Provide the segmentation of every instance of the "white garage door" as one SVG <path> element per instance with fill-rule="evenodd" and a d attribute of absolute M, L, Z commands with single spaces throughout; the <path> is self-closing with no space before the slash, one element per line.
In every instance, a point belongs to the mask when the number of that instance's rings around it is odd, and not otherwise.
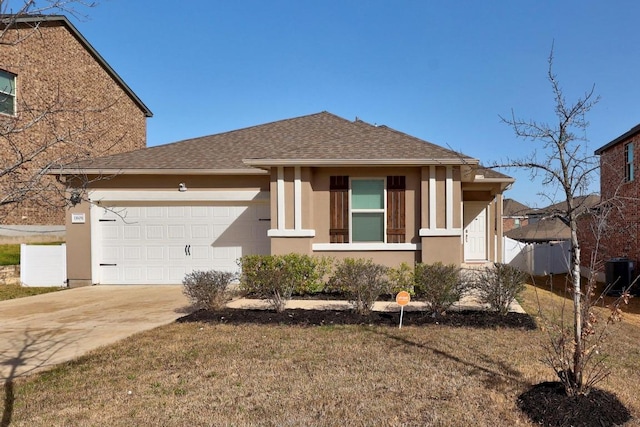
<path fill-rule="evenodd" d="M 196 270 L 211 270 L 238 271 L 237 259 L 246 254 L 269 254 L 270 246 L 266 231 L 269 227 L 269 205 L 262 203 L 243 205 L 113 207 L 106 209 L 100 207 L 96 226 L 100 243 L 97 264 L 100 284 L 180 284 L 186 274 Z"/>

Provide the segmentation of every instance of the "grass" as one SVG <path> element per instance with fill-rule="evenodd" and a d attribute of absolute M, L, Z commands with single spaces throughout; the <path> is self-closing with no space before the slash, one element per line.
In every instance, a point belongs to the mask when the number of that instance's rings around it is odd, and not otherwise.
<path fill-rule="evenodd" d="M 0 285 L 0 301 L 24 297 L 58 291 L 62 289 L 57 287 L 23 287 L 19 285 Z"/>
<path fill-rule="evenodd" d="M 0 244 L 0 266 L 9 265 L 20 265 L 20 244 Z M 59 245 L 64 242 L 46 242 L 44 243 L 38 243 L 38 245 Z"/>
<path fill-rule="evenodd" d="M 87 426 L 103 425 L 118 426 L 143 425 L 185 426 L 198 425 L 341 425 L 526 426 L 532 425 L 516 407 L 517 396 L 533 384 L 555 380 L 553 374 L 540 360 L 543 355 L 539 347 L 547 337 L 545 330 L 487 329 L 433 325 L 419 327 L 328 326 L 318 327 L 177 323 L 140 334 L 39 375 L 15 381 L 5 402 L 14 405 L 9 412 L 14 426 L 39 426 L 62 425 Z M 615 392 L 636 418 L 640 416 L 640 327 L 640 314 L 627 314 L 626 321 L 611 328 L 613 374 L 600 388 Z M 553 314 L 564 299 L 542 286 L 538 289 L 528 285 L 521 300 L 528 312 L 537 312 L 538 302 L 547 314 Z M 630 425 L 640 425 L 634 419 Z"/>
<path fill-rule="evenodd" d="M 20 244 L 0 244 L 0 265 L 16 265 L 20 264 Z"/>

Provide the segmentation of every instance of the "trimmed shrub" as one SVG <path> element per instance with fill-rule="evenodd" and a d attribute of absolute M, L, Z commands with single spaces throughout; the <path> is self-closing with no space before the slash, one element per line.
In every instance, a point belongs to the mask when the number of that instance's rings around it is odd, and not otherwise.
<path fill-rule="evenodd" d="M 230 299 L 230 294 L 228 290 L 229 284 L 237 277 L 234 273 L 215 270 L 207 271 L 195 271 L 186 275 L 182 282 L 183 286 L 183 292 L 189 300 L 196 308 L 211 309 L 218 309 L 224 306 L 226 302 Z"/>
<path fill-rule="evenodd" d="M 495 263 L 478 271 L 474 283 L 474 287 L 478 292 L 478 296 L 481 302 L 489 305 L 490 309 L 503 315 L 507 315 L 511 303 L 525 288 L 526 273 L 523 272 L 507 264 Z"/>
<path fill-rule="evenodd" d="M 366 315 L 370 313 L 376 300 L 382 294 L 391 292 L 387 276 L 388 268 L 382 265 L 373 263 L 370 259 L 359 259 L 347 258 L 337 263 L 335 267 L 335 271 L 329 280 L 328 287 L 331 290 L 345 293 L 357 312 L 362 315 Z"/>
<path fill-rule="evenodd" d="M 392 295 L 396 295 L 400 291 L 408 291 L 412 296 L 415 295 L 414 284 L 413 269 L 408 264 L 403 262 L 398 267 L 389 269 L 388 274 L 390 285 L 390 290 Z"/>
<path fill-rule="evenodd" d="M 459 301 L 465 291 L 468 289 L 469 285 L 462 277 L 460 268 L 454 264 L 446 265 L 440 262 L 430 264 L 417 263 L 415 268 L 414 275 L 415 291 L 416 297 L 426 302 L 433 315 L 443 315 L 455 302 Z"/>
<path fill-rule="evenodd" d="M 324 288 L 322 279 L 328 270 L 330 263 L 327 258 L 315 258 L 307 255 L 293 254 L 283 255 L 250 255 L 242 257 L 239 261 L 242 272 L 240 280 L 240 286 L 242 290 L 268 300 L 274 309 L 278 312 L 284 311 L 286 303 L 293 294 L 305 294 L 321 292 Z"/>

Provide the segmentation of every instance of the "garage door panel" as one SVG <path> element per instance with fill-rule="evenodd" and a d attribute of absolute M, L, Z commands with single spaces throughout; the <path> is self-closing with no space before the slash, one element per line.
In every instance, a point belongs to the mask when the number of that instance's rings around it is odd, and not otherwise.
<path fill-rule="evenodd" d="M 145 284 L 180 284 L 187 273 L 197 270 L 217 269 L 236 272 L 239 268 L 235 260 L 244 255 L 256 253 L 269 253 L 270 247 L 267 231 L 270 222 L 258 220 L 269 215 L 269 205 L 265 203 L 240 206 L 176 206 L 118 207 L 100 210 L 97 214 L 100 240 L 97 264 L 110 264 L 100 267 L 99 283 L 112 284 L 140 283 Z"/>

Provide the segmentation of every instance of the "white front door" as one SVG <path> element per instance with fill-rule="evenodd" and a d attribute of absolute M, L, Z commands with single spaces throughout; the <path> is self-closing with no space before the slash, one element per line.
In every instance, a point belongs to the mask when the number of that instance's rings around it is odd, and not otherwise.
<path fill-rule="evenodd" d="M 464 255 L 465 261 L 487 261 L 487 214 L 486 203 L 479 204 L 466 202 L 464 205 L 464 222 L 465 226 L 464 231 Z"/>
<path fill-rule="evenodd" d="M 242 205 L 188 206 L 138 206 L 103 208 L 97 208 L 97 230 L 99 241 L 97 257 L 100 284 L 180 284 L 186 274 L 196 270 L 210 270 L 239 271 L 236 259 L 249 254 L 269 254 L 270 244 L 267 234 L 269 213 L 269 206 L 266 202 Z"/>

